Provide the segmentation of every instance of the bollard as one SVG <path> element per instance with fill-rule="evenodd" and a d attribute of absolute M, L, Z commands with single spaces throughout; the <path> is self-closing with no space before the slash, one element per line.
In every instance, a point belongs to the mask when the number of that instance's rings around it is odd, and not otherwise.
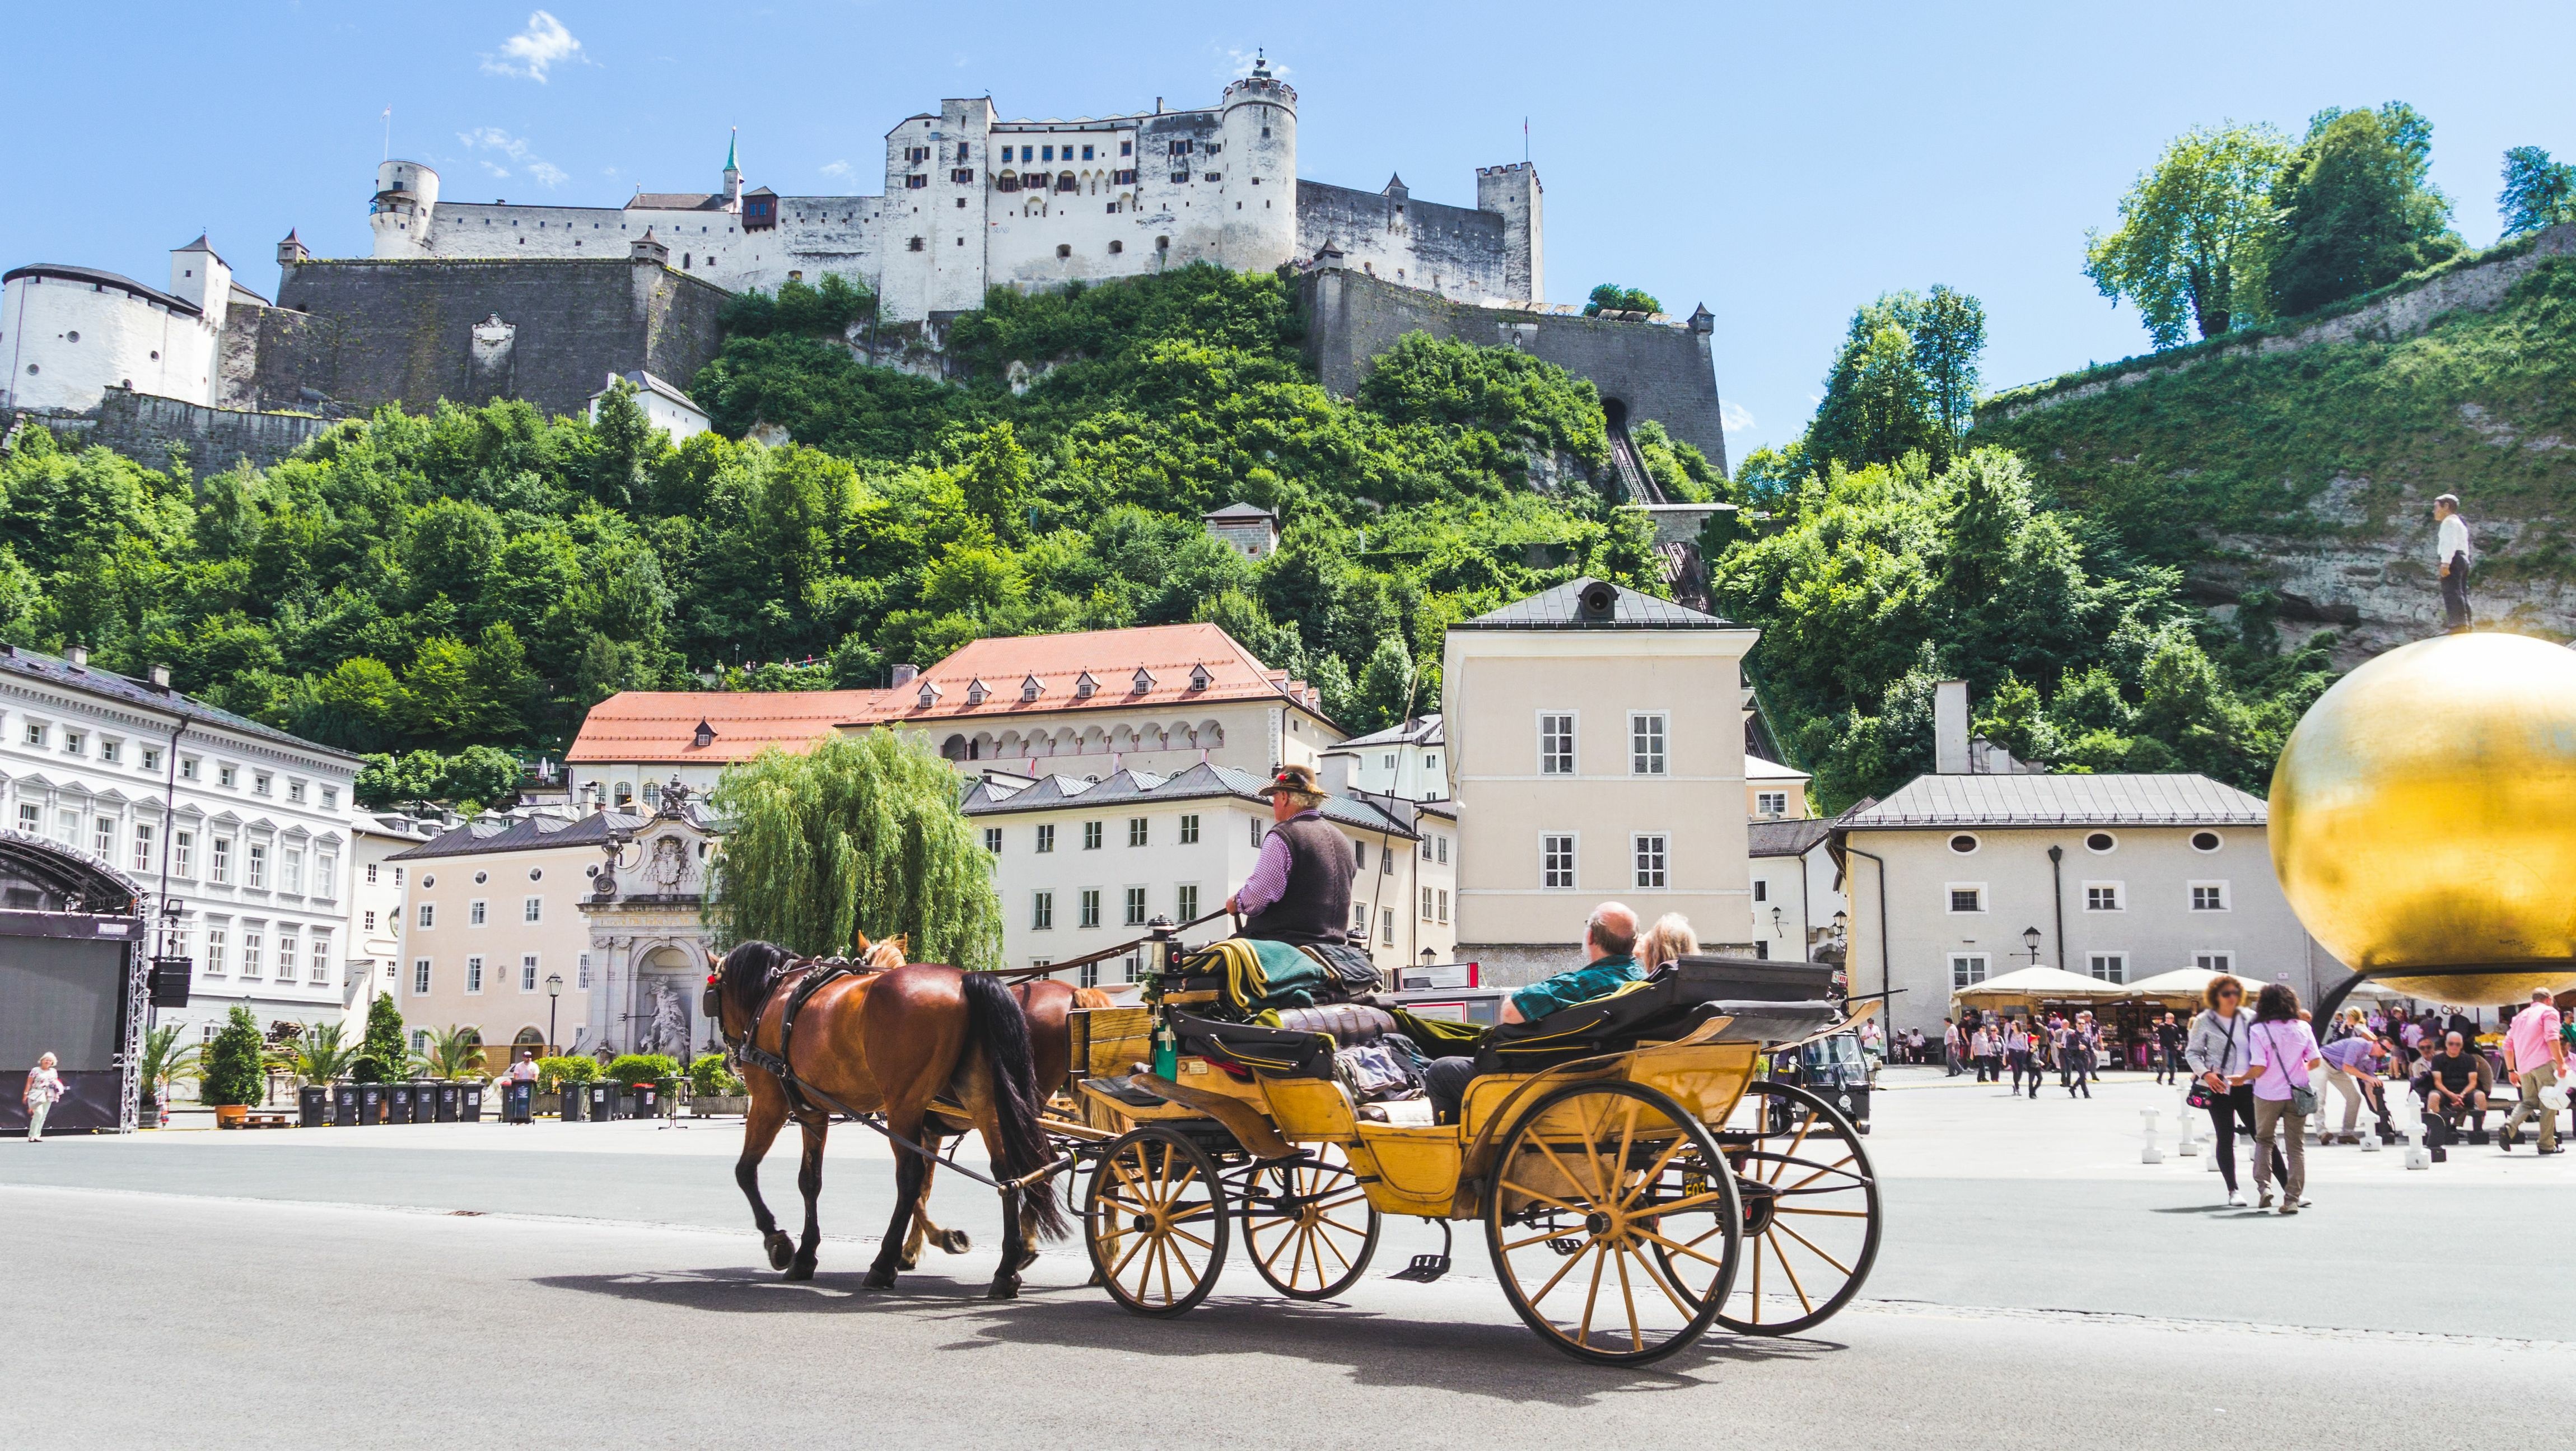
<path fill-rule="evenodd" d="M 2192 1085 L 2185 1083 L 2179 1096 L 2178 1115 L 2181 1125 L 2181 1138 L 2177 1152 L 2184 1157 L 2188 1157 L 2200 1151 L 2197 1126 L 2204 1116 L 2190 1107 L 2189 1100 Z"/>
<path fill-rule="evenodd" d="M 2405 1145 L 2402 1164 L 2406 1170 L 2426 1170 L 2431 1166 L 2431 1157 L 2424 1145 L 2424 1122 L 2420 1105 L 2410 1094 L 2400 1099 L 2393 1116 Z"/>
<path fill-rule="evenodd" d="M 2163 1161 L 2163 1153 L 2157 1141 L 2159 1113 L 2153 1106 L 2140 1109 L 2142 1124 L 2142 1142 L 2140 1162 L 2144 1164 L 2157 1164 Z"/>

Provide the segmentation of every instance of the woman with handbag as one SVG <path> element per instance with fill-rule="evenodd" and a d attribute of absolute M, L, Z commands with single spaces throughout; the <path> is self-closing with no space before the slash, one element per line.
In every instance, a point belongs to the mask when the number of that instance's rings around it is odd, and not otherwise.
<path fill-rule="evenodd" d="M 2296 993 L 2286 984 L 2276 982 L 2261 989 L 2249 1034 L 2249 1068 L 2238 1080 L 2251 1086 L 2254 1110 L 2258 1209 L 2272 1205 L 2271 1162 L 2264 1154 L 2286 1125 L 2286 1173 L 2281 1176 L 2280 1214 L 2292 1215 L 2304 1206 L 2304 1121 L 2319 1108 L 2312 1075 L 2323 1061 L 2312 1029 L 2301 1017 Z"/>
<path fill-rule="evenodd" d="M 2246 1202 L 2238 1182 L 2234 1156 L 2234 1142 L 2240 1129 L 2251 1140 L 2254 1129 L 2254 1105 L 2251 1087 L 2236 1082 L 2249 1063 L 2246 1037 L 2251 1025 L 2242 1011 L 2243 983 L 2230 975 L 2214 976 L 2204 988 L 2204 1010 L 2193 1019 L 2184 1054 L 2195 1080 L 2187 1102 L 2209 1113 L 2213 1128 L 2214 1149 L 2227 1191 L 2227 1206 L 2242 1207 Z M 2287 1179 L 2285 1166 L 2279 1176 Z"/>

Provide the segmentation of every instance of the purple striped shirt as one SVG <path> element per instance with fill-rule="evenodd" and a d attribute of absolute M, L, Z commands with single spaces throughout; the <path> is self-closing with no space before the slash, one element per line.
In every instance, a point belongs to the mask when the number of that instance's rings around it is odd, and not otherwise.
<path fill-rule="evenodd" d="M 1291 851 L 1284 837 L 1274 831 L 1266 835 L 1255 866 L 1235 896 L 1236 909 L 1241 915 L 1249 917 L 1278 902 L 1286 892 L 1292 861 Z M 1288 821 L 1318 818 L 1321 812 L 1311 808 L 1291 816 Z"/>

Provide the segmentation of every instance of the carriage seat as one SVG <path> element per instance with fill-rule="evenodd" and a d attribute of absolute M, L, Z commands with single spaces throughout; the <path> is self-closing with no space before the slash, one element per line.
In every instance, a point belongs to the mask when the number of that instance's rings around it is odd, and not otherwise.
<path fill-rule="evenodd" d="M 1392 1015 L 1377 1007 L 1355 1003 L 1342 1003 L 1310 1007 L 1278 1009 L 1276 1014 L 1279 1028 L 1288 1031 L 1331 1034 L 1338 1048 L 1345 1050 L 1374 1043 L 1399 1034 L 1400 1030 Z"/>

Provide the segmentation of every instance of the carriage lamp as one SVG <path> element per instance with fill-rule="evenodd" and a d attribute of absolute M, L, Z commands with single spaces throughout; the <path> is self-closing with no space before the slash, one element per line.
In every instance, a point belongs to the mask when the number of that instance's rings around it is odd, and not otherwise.
<path fill-rule="evenodd" d="M 2039 946 L 2042 936 L 2041 930 L 2034 926 L 2025 929 L 2022 935 L 2033 966 L 2037 966 L 2039 962 Z"/>
<path fill-rule="evenodd" d="M 545 983 L 549 999 L 549 1023 L 547 1036 L 550 1052 L 556 1041 L 556 1018 L 557 1004 L 562 988 L 562 976 L 558 973 L 552 973 L 546 978 Z"/>

